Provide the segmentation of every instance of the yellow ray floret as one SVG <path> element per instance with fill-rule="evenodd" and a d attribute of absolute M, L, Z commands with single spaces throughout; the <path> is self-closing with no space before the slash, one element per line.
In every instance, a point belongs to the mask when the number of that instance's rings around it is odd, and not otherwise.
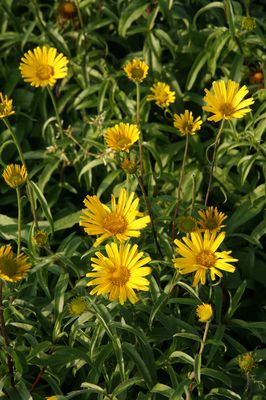
<path fill-rule="evenodd" d="M 15 112 L 13 109 L 13 103 L 12 105 L 13 100 L 9 100 L 7 96 L 5 94 L 5 98 L 4 96 L 1 91 L 0 93 L 0 118 L 5 118 L 15 113 Z"/>
<path fill-rule="evenodd" d="M 121 304 L 124 304 L 127 299 L 134 304 L 138 299 L 135 293 L 135 290 L 149 291 L 149 281 L 145 277 L 151 273 L 151 268 L 146 266 L 151 261 L 150 257 L 143 257 L 144 253 L 142 252 L 138 252 L 138 247 L 136 244 L 132 246 L 129 244 L 120 244 L 119 247 L 116 243 L 106 244 L 105 248 L 107 255 L 107 257 L 100 252 L 95 253 L 97 257 L 92 258 L 92 262 L 93 272 L 89 272 L 86 276 L 93 279 L 87 285 L 96 287 L 92 289 L 91 294 L 103 295 L 107 295 L 111 301 L 118 299 Z"/>
<path fill-rule="evenodd" d="M 52 47 L 43 46 L 42 48 L 38 47 L 25 53 L 21 60 L 19 68 L 24 81 L 29 83 L 33 86 L 38 87 L 53 86 L 58 79 L 64 78 L 67 74 L 67 65 L 69 61 L 65 56 L 61 53 L 57 55 L 57 49 Z"/>
<path fill-rule="evenodd" d="M 131 80 L 135 82 L 136 83 L 141 83 L 146 77 L 147 76 L 149 67 L 146 63 L 138 59 L 133 59 L 133 60 L 129 62 L 125 65 L 123 69 L 127 76 L 129 80 Z"/>
<path fill-rule="evenodd" d="M 198 305 L 196 309 L 196 313 L 199 320 L 199 322 L 203 322 L 203 323 L 208 321 L 212 318 L 213 314 L 213 310 L 211 305 L 209 304 L 204 303 L 199 305 Z"/>
<path fill-rule="evenodd" d="M 150 90 L 153 94 L 148 95 L 147 98 L 148 101 L 155 101 L 155 104 L 162 108 L 166 108 L 172 103 L 174 103 L 175 99 L 175 92 L 170 90 L 170 86 L 168 84 L 161 82 L 156 82 L 150 89 Z"/>
<path fill-rule="evenodd" d="M 150 221 L 150 216 L 143 216 L 143 213 L 139 212 L 137 209 L 139 202 L 139 198 L 134 198 L 135 193 L 133 191 L 127 198 L 127 193 L 125 189 L 121 189 L 119 195 L 117 204 L 115 198 L 112 194 L 111 203 L 111 208 L 101 203 L 97 196 L 87 196 L 84 201 L 86 209 L 82 210 L 83 214 L 81 216 L 80 225 L 84 227 L 85 232 L 89 235 L 102 235 L 95 241 L 94 246 L 96 247 L 106 239 L 110 237 L 115 237 L 120 241 L 124 241 L 132 237 L 139 237 L 141 229 L 145 228 Z"/>
<path fill-rule="evenodd" d="M 126 123 L 121 123 L 107 129 L 104 134 L 104 138 L 106 143 L 108 147 L 115 151 L 124 151 L 129 152 L 130 147 L 139 139 L 140 133 L 139 129 L 138 129 L 137 125 Z"/>
<path fill-rule="evenodd" d="M 5 169 L 2 175 L 6 183 L 12 188 L 16 188 L 23 184 L 27 180 L 28 176 L 26 169 L 24 165 L 13 164 L 9 164 Z"/>
<path fill-rule="evenodd" d="M 223 232 L 217 234 L 216 232 L 205 231 L 203 235 L 201 232 L 193 232 L 189 234 L 189 236 L 182 238 L 183 242 L 179 240 L 174 240 L 177 247 L 176 251 L 180 257 L 173 259 L 174 265 L 179 270 L 181 274 L 187 274 L 195 272 L 193 286 L 196 286 L 199 282 L 204 285 L 206 282 L 206 274 L 210 275 L 211 280 L 214 280 L 217 275 L 220 279 L 223 275 L 221 271 L 235 272 L 235 267 L 229 263 L 237 261 L 238 260 L 230 256 L 231 251 L 226 251 L 218 252 L 217 250 L 225 238 L 225 233 Z"/>
<path fill-rule="evenodd" d="M 202 122 L 201 117 L 196 117 L 198 118 L 194 119 L 192 112 L 188 110 L 185 110 L 185 113 L 180 115 L 174 114 L 174 127 L 177 128 L 180 132 L 182 136 L 187 135 L 193 135 L 199 130 L 200 130 Z"/>
<path fill-rule="evenodd" d="M 218 232 L 226 225 L 222 224 L 223 222 L 227 217 L 224 213 L 218 211 L 217 207 L 210 206 L 207 210 L 202 210 L 198 211 L 199 216 L 200 215 L 201 219 L 198 219 L 198 223 L 203 230 L 208 230 L 212 232 Z"/>
<path fill-rule="evenodd" d="M 205 94 L 204 100 L 206 104 L 203 109 L 214 114 L 208 118 L 208 120 L 217 122 L 223 119 L 227 120 L 231 120 L 235 118 L 241 118 L 247 113 L 252 110 L 248 106 L 254 103 L 254 98 L 242 99 L 249 93 L 247 88 L 245 85 L 239 88 L 239 84 L 234 81 L 230 80 L 226 83 L 226 82 L 222 80 L 220 81 L 214 81 L 212 84 L 212 91 L 205 89 L 206 96 Z"/>
<path fill-rule="evenodd" d="M 10 245 L 5 245 L 0 247 L 0 278 L 6 281 L 15 282 L 22 280 L 26 275 L 28 271 L 31 267 L 31 265 L 28 261 L 28 257 L 23 254 L 17 256 L 14 254 Z"/>

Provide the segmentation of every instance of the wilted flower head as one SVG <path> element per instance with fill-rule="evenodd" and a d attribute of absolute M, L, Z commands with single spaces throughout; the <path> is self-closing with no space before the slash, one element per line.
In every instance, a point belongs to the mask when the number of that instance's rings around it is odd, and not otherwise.
<path fill-rule="evenodd" d="M 253 352 L 248 352 L 244 354 L 239 356 L 238 359 L 238 364 L 241 370 L 246 373 L 250 372 L 256 365 L 256 362 L 252 353 Z"/>
<path fill-rule="evenodd" d="M 170 86 L 168 84 L 161 82 L 156 82 L 150 89 L 150 90 L 153 94 L 148 95 L 147 98 L 148 101 L 155 101 L 155 104 L 162 108 L 166 108 L 172 103 L 174 103 L 175 99 L 175 92 L 170 90 Z"/>
<path fill-rule="evenodd" d="M 187 135 L 193 135 L 199 130 L 200 130 L 202 122 L 201 117 L 197 117 L 195 120 L 191 111 L 185 109 L 185 113 L 180 115 L 174 114 L 174 127 L 178 129 L 180 132 L 182 136 Z"/>
<path fill-rule="evenodd" d="M 199 305 L 198 305 L 196 309 L 196 312 L 199 322 L 203 322 L 201 323 L 207 322 L 212 318 L 213 314 L 213 310 L 211 304 L 208 304 L 204 303 Z"/>
<path fill-rule="evenodd" d="M 239 90 L 239 84 L 231 80 L 227 82 L 223 80 L 219 81 L 214 81 L 212 84 L 212 91 L 205 89 L 206 94 L 204 100 L 207 104 L 203 109 L 214 114 L 214 115 L 208 118 L 208 120 L 217 122 L 223 119 L 227 120 L 231 120 L 235 118 L 241 118 L 247 113 L 252 110 L 248 106 L 254 103 L 254 99 L 250 98 L 243 100 L 243 99 L 248 93 L 247 87 L 244 85 Z"/>
<path fill-rule="evenodd" d="M 126 74 L 128 78 L 136 83 L 141 83 L 146 77 L 147 76 L 149 67 L 146 63 L 138 59 L 133 59 L 133 60 L 129 62 L 125 65 L 123 69 Z"/>
<path fill-rule="evenodd" d="M 13 100 L 9 100 L 7 96 L 5 94 L 5 98 L 4 96 L 1 91 L 0 93 L 0 118 L 5 118 L 15 113 L 15 112 L 13 109 L 13 103 L 12 105 Z"/>
<path fill-rule="evenodd" d="M 256 18 L 251 17 L 247 16 L 244 16 L 242 19 L 242 21 L 241 26 L 242 30 L 251 31 L 256 27 Z"/>
<path fill-rule="evenodd" d="M 264 76 L 262 71 L 258 70 L 256 71 L 250 72 L 249 77 L 249 83 L 252 84 L 256 84 L 263 83 L 264 79 Z"/>
<path fill-rule="evenodd" d="M 125 159 L 121 164 L 121 168 L 128 174 L 135 174 L 137 170 L 137 164 L 136 160 Z"/>
<path fill-rule="evenodd" d="M 29 50 L 22 58 L 19 68 L 24 81 L 29 83 L 33 86 L 38 87 L 53 86 L 58 79 L 64 78 L 67 74 L 67 65 L 70 61 L 61 53 L 57 55 L 57 49 L 52 47 L 43 46 L 42 48 L 40 47 L 34 48 L 33 51 Z"/>
<path fill-rule="evenodd" d="M 38 230 L 33 236 L 32 240 L 34 245 L 38 246 L 39 247 L 43 247 L 47 244 L 48 238 L 48 233 L 42 230 Z"/>
<path fill-rule="evenodd" d="M 2 175 L 5 181 L 10 187 L 14 189 L 20 186 L 24 183 L 26 182 L 28 175 L 26 169 L 24 165 L 13 164 L 9 164 L 5 169 Z"/>
<path fill-rule="evenodd" d="M 196 219 L 191 216 L 187 215 L 188 216 L 183 216 L 179 218 L 177 223 L 178 229 L 180 232 L 187 233 L 193 232 L 197 230 L 197 223 Z"/>
<path fill-rule="evenodd" d="M 61 16 L 66 19 L 72 19 L 77 16 L 77 8 L 74 2 L 72 1 L 61 1 L 58 7 L 58 12 L 60 15 Z"/>

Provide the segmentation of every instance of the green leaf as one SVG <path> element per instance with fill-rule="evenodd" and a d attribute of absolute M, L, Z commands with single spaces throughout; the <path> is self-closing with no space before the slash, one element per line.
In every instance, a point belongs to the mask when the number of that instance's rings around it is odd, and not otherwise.
<path fill-rule="evenodd" d="M 129 388 L 138 384 L 141 384 L 143 381 L 143 379 L 135 378 L 130 378 L 132 379 L 127 379 L 127 380 L 119 384 L 112 392 L 112 396 L 116 396 L 128 390 Z"/>
<path fill-rule="evenodd" d="M 198 17 L 205 12 L 207 12 L 212 9 L 215 8 L 219 8 L 224 9 L 224 3 L 222 2 L 214 1 L 201 8 L 195 13 L 193 20 L 193 25 L 194 29 L 196 29 L 196 25 Z"/>
<path fill-rule="evenodd" d="M 164 293 L 159 294 L 161 295 L 156 299 L 156 301 L 153 306 L 150 315 L 149 321 L 149 325 L 151 328 L 154 319 L 157 314 L 160 310 L 162 306 L 166 303 L 169 297 L 170 296 Z"/>
<path fill-rule="evenodd" d="M 211 377 L 222 382 L 229 387 L 233 386 L 232 385 L 232 380 L 224 373 L 220 371 L 215 370 L 210 368 L 202 368 L 201 370 L 201 374 L 207 376 Z"/>
<path fill-rule="evenodd" d="M 47 220 L 49 223 L 52 233 L 54 232 L 54 225 L 52 215 L 48 204 L 43 194 L 37 185 L 33 181 L 29 180 L 28 183 L 31 188 L 32 189 L 34 194 L 38 200 L 45 215 Z"/>
<path fill-rule="evenodd" d="M 209 57 L 209 55 L 206 51 L 205 49 L 201 51 L 196 58 L 188 74 L 188 75 L 185 87 L 186 87 L 186 91 L 190 91 L 194 84 L 197 78 L 200 71 L 206 63 Z"/>
<path fill-rule="evenodd" d="M 169 358 L 171 359 L 173 358 L 177 358 L 181 360 L 182 362 L 187 363 L 193 365 L 194 365 L 194 359 L 189 355 L 181 351 L 174 351 L 170 356 Z"/>
<path fill-rule="evenodd" d="M 229 308 L 225 317 L 226 320 L 231 319 L 234 314 L 240 305 L 240 301 L 245 291 L 247 284 L 246 280 L 245 282 L 244 280 L 239 287 L 237 289 L 232 299 L 230 297 L 230 303 Z"/>
<path fill-rule="evenodd" d="M 164 384 L 158 383 L 152 388 L 151 392 L 153 393 L 157 393 L 165 397 L 170 398 L 174 391 L 174 389 Z"/>
<path fill-rule="evenodd" d="M 101 196 L 115 180 L 121 173 L 121 169 L 119 169 L 111 172 L 104 178 L 98 187 L 97 196 L 99 199 Z"/>
<path fill-rule="evenodd" d="M 211 389 L 211 391 L 206 395 L 206 399 L 215 395 L 216 397 L 217 395 L 220 396 L 225 397 L 232 400 L 241 400 L 241 396 L 236 393 L 228 389 L 222 388 L 213 388 L 215 389 Z"/>
<path fill-rule="evenodd" d="M 149 4 L 146 1 L 142 0 L 134 0 L 130 2 L 129 6 L 124 9 L 121 15 L 118 26 L 118 34 L 123 37 L 127 37 L 126 36 L 127 31 L 134 21 L 141 17 L 147 8 Z"/>
<path fill-rule="evenodd" d="M 195 357 L 194 364 L 194 368 L 195 378 L 198 384 L 200 384 L 201 380 L 201 354 L 196 354 Z"/>
<path fill-rule="evenodd" d="M 80 219 L 81 213 L 80 211 L 77 211 L 59 219 L 54 222 L 54 229 L 55 233 L 57 231 L 64 230 L 70 228 L 74 225 L 78 223 Z"/>

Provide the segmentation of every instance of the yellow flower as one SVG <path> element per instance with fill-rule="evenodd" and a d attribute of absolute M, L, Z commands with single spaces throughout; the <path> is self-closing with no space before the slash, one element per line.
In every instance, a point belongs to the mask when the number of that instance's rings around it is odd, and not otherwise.
<path fill-rule="evenodd" d="M 2 175 L 6 183 L 12 188 L 16 188 L 23 184 L 27 179 L 28 175 L 26 169 L 24 165 L 21 166 L 17 164 L 9 164 L 5 169 Z"/>
<path fill-rule="evenodd" d="M 188 233 L 196 231 L 198 227 L 197 228 L 197 223 L 196 219 L 190 216 L 183 216 L 178 219 L 178 230 L 181 232 Z"/>
<path fill-rule="evenodd" d="M 203 322 L 203 323 L 208 321 L 212 318 L 213 314 L 213 310 L 211 305 L 203 303 L 203 304 L 197 306 L 196 311 L 197 316 L 199 320 L 199 322 Z"/>
<path fill-rule="evenodd" d="M 28 257 L 23 254 L 17 256 L 14 254 L 10 245 L 5 245 L 0 247 L 0 278 L 4 280 L 12 282 L 16 282 L 22 280 L 26 275 L 31 266 L 28 261 Z"/>
<path fill-rule="evenodd" d="M 191 135 L 195 135 L 196 131 L 201 129 L 201 126 L 202 122 L 201 117 L 198 117 L 194 120 L 192 112 L 188 110 L 185 110 L 185 113 L 180 115 L 174 114 L 174 127 L 177 128 L 180 132 L 182 136 L 190 134 Z"/>
<path fill-rule="evenodd" d="M 202 229 L 211 231 L 212 232 L 218 232 L 226 225 L 222 225 L 222 223 L 227 217 L 224 213 L 220 212 L 218 212 L 217 207 L 210 206 L 207 210 L 202 210 L 198 211 L 198 213 L 202 219 L 198 219 L 198 223 Z"/>
<path fill-rule="evenodd" d="M 162 82 L 156 82 L 150 89 L 153 94 L 148 95 L 147 98 L 148 101 L 155 101 L 156 105 L 157 105 L 162 108 L 166 108 L 167 107 L 172 103 L 174 103 L 175 99 L 175 92 L 170 90 L 170 86 L 169 85 Z"/>
<path fill-rule="evenodd" d="M 218 82 L 214 81 L 212 84 L 212 91 L 205 89 L 206 96 L 205 94 L 204 101 L 208 104 L 202 108 L 207 111 L 212 112 L 214 115 L 208 118 L 208 120 L 217 122 L 223 119 L 227 120 L 231 120 L 235 118 L 241 118 L 252 109 L 246 107 L 254 103 L 254 99 L 250 98 L 243 100 L 243 99 L 248 93 L 247 87 L 244 85 L 239 90 L 239 83 L 230 80 L 226 83 L 222 80 Z"/>
<path fill-rule="evenodd" d="M 128 174 L 135 174 L 137 170 L 137 164 L 136 160 L 125 159 L 121 164 L 121 168 Z"/>
<path fill-rule="evenodd" d="M 151 273 L 151 267 L 144 266 L 151 261 L 150 257 L 143 257 L 144 252 L 138 252 L 138 247 L 136 244 L 132 246 L 129 244 L 120 244 L 119 247 L 116 243 L 112 243 L 105 246 L 107 257 L 100 252 L 95 253 L 98 258 L 92 258 L 92 262 L 93 272 L 87 273 L 86 277 L 95 278 L 86 285 L 91 286 L 97 285 L 91 292 L 91 294 L 103 295 L 108 294 L 111 301 L 118 299 L 122 305 L 127 299 L 134 304 L 138 299 L 134 291 L 135 290 L 149 291 L 149 281 L 144 277 Z"/>
<path fill-rule="evenodd" d="M 110 237 L 116 237 L 119 241 L 123 241 L 127 240 L 131 237 L 139 237 L 141 229 L 145 228 L 150 221 L 150 216 L 143 216 L 143 213 L 139 212 L 137 209 L 139 202 L 139 198 L 134 198 L 135 193 L 133 191 L 127 199 L 127 193 L 125 189 L 121 189 L 119 193 L 118 204 L 117 204 L 114 196 L 112 194 L 111 203 L 111 209 L 101 203 L 97 196 L 87 196 L 84 201 L 84 203 L 87 208 L 81 211 L 85 214 L 81 216 L 80 225 L 84 227 L 85 232 L 90 235 L 102 235 L 94 242 L 94 248 L 100 244 L 106 239 Z"/>
<path fill-rule="evenodd" d="M 5 94 L 5 98 L 2 93 L 1 91 L 0 94 L 0 118 L 4 118 L 9 116 L 10 115 L 14 114 L 15 112 L 13 109 L 13 103 L 12 105 L 13 100 L 9 100 L 7 96 Z"/>
<path fill-rule="evenodd" d="M 72 316 L 78 316 L 80 315 L 87 310 L 87 305 L 86 300 L 84 297 L 80 297 L 80 296 L 73 299 L 72 300 L 69 304 L 68 306 L 69 312 Z"/>
<path fill-rule="evenodd" d="M 53 86 L 56 82 L 56 80 L 64 78 L 67 74 L 67 65 L 69 61 L 65 56 L 61 53 L 57 55 L 57 49 L 52 47 L 43 46 L 42 48 L 38 47 L 25 53 L 21 60 L 19 68 L 22 76 L 25 82 L 29 82 L 33 86 L 38 87 Z"/>
<path fill-rule="evenodd" d="M 106 143 L 108 147 L 115 151 L 124 151 L 129 152 L 130 147 L 139 139 L 140 132 L 137 125 L 126 123 L 121 123 L 107 129 L 104 134 L 104 138 Z"/>
<path fill-rule="evenodd" d="M 59 396 L 50 396 L 48 397 L 44 398 L 47 400 L 59 400 Z"/>
<path fill-rule="evenodd" d="M 48 236 L 47 232 L 46 232 L 42 230 L 38 230 L 34 235 L 32 239 L 34 245 L 38 246 L 39 247 L 44 247 L 46 244 L 48 240 Z"/>
<path fill-rule="evenodd" d="M 133 60 L 129 62 L 125 65 L 123 69 L 129 79 L 137 83 L 141 83 L 146 77 L 147 76 L 149 67 L 146 63 L 138 59 L 133 59 Z"/>
<path fill-rule="evenodd" d="M 248 352 L 238 357 L 238 364 L 241 370 L 246 373 L 250 372 L 256 365 L 256 362 L 252 353 L 253 352 Z"/>
<path fill-rule="evenodd" d="M 209 273 L 211 280 L 215 280 L 216 275 L 221 278 L 223 275 L 220 270 L 231 272 L 235 272 L 235 267 L 228 263 L 237 261 L 238 260 L 230 256 L 231 251 L 216 252 L 226 236 L 224 232 L 217 234 L 216 232 L 212 233 L 205 230 L 204 235 L 200 232 L 194 232 L 190 233 L 190 237 L 183 237 L 182 239 L 184 243 L 176 239 L 174 243 L 178 246 L 176 250 L 181 257 L 173 260 L 175 267 L 180 270 L 181 275 L 195 272 L 193 286 L 196 286 L 200 282 L 204 285 L 206 282 L 206 274 Z"/>

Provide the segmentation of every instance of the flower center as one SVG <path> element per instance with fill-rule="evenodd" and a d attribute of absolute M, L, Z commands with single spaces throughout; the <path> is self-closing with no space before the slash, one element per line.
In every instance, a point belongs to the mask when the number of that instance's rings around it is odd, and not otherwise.
<path fill-rule="evenodd" d="M 6 275 L 11 278 L 11 277 L 17 273 L 17 264 L 15 260 L 11 258 L 5 257 L 7 256 L 2 256 L 0 259 L 0 273 L 2 273 Z"/>
<path fill-rule="evenodd" d="M 221 113 L 225 116 L 230 116 L 234 111 L 234 107 L 233 109 L 232 104 L 228 103 L 224 103 L 221 107 L 220 109 Z"/>
<path fill-rule="evenodd" d="M 214 253 L 208 250 L 202 250 L 196 257 L 196 263 L 205 267 L 210 268 L 214 266 L 216 261 L 216 257 L 215 257 Z"/>
<path fill-rule="evenodd" d="M 193 131 L 194 126 L 193 122 L 191 122 L 187 121 L 186 123 L 185 121 L 183 128 L 186 133 L 189 133 Z"/>
<path fill-rule="evenodd" d="M 10 178 L 10 183 L 15 186 L 17 186 L 21 184 L 21 180 L 23 180 L 22 176 L 19 174 L 12 174 L 12 176 Z"/>
<path fill-rule="evenodd" d="M 103 220 L 103 227 L 114 235 L 121 233 L 124 233 L 127 227 L 127 223 L 126 219 L 122 216 L 115 213 L 109 213 Z"/>
<path fill-rule="evenodd" d="M 129 271 L 126 267 L 120 266 L 110 270 L 110 275 L 109 279 L 111 283 L 115 286 L 124 286 L 128 281 L 130 276 L 130 272 Z"/>
<path fill-rule="evenodd" d="M 137 79 L 141 79 L 143 76 L 143 70 L 140 68 L 133 68 L 131 73 L 133 78 Z"/>
<path fill-rule="evenodd" d="M 131 143 L 131 140 L 127 137 L 122 137 L 118 139 L 117 142 L 118 146 L 122 149 L 124 148 Z"/>
<path fill-rule="evenodd" d="M 207 229 L 212 230 L 218 228 L 219 224 L 218 224 L 216 219 L 212 218 L 211 219 L 207 219 L 205 222 L 205 225 Z"/>
<path fill-rule="evenodd" d="M 51 66 L 47 64 L 43 64 L 39 66 L 36 73 L 37 77 L 41 80 L 47 80 L 51 78 L 54 74 L 54 68 Z"/>

